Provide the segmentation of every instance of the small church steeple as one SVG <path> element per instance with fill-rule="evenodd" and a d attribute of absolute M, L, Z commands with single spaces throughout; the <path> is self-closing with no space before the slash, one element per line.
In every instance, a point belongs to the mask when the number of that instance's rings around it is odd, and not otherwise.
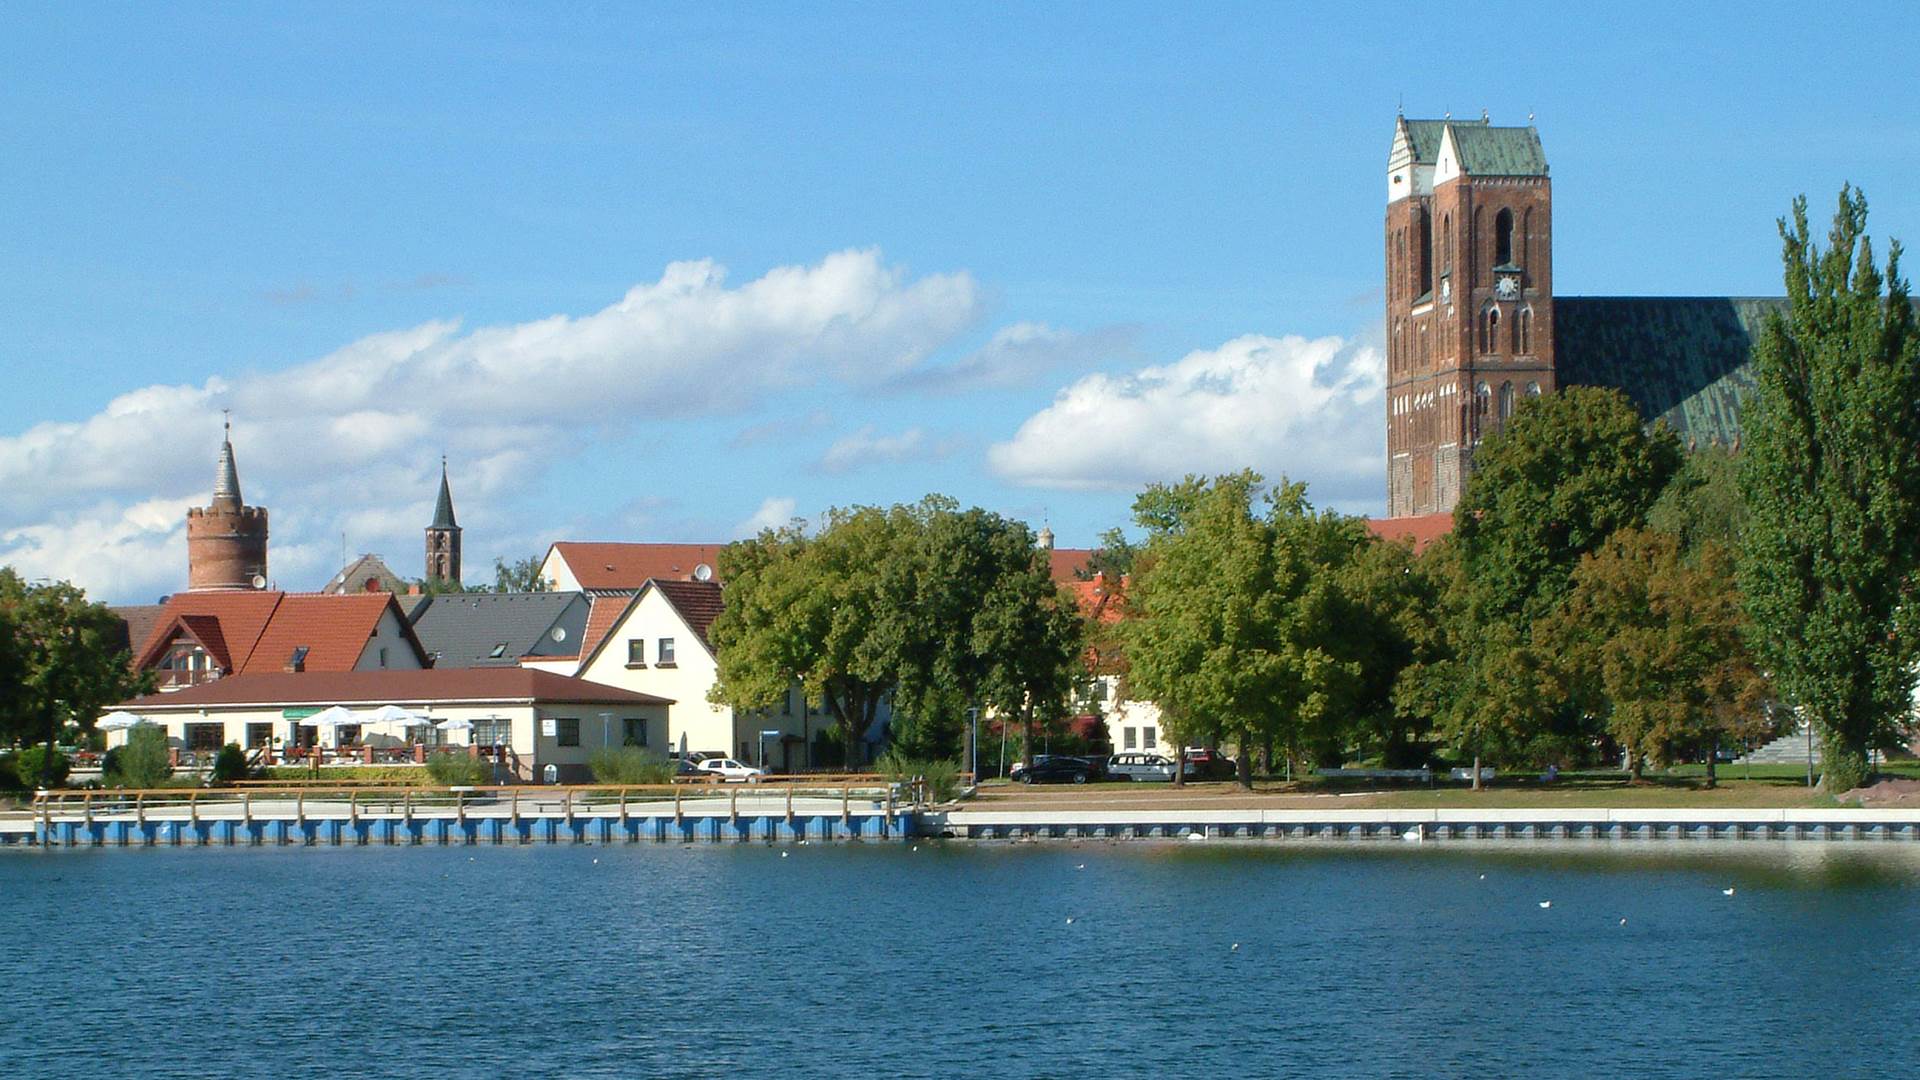
<path fill-rule="evenodd" d="M 442 472 L 434 515 L 431 523 L 425 531 L 425 566 L 427 579 L 454 582 L 461 580 L 461 528 L 457 525 L 450 490 L 445 456 L 442 460 Z"/>

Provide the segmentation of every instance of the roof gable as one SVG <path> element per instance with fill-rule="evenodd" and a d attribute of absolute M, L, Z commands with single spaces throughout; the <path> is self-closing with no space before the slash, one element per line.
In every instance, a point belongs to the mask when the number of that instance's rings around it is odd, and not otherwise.
<path fill-rule="evenodd" d="M 229 591 L 210 590 L 183 592 L 170 597 L 152 624 L 152 629 L 135 654 L 135 670 L 155 665 L 185 616 L 203 617 L 217 623 L 222 646 L 228 657 L 227 670 L 236 670 L 244 665 L 285 594 L 277 591 Z"/>
<path fill-rule="evenodd" d="M 715 653 L 709 634 L 711 626 L 723 607 L 722 586 L 713 582 L 685 582 L 649 580 L 642 588 L 624 602 L 583 656 L 580 670 L 584 671 L 597 660 L 608 644 L 626 635 L 620 631 L 642 607 L 648 595 L 657 593 L 675 616 L 692 634 L 711 656 Z M 600 610 L 613 597 L 600 597 L 595 600 L 596 622 Z"/>

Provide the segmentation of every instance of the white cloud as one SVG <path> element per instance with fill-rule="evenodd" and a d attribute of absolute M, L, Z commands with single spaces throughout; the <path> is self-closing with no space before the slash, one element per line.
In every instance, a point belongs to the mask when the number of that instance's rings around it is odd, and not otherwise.
<path fill-rule="evenodd" d="M 867 466 L 941 457 L 950 451 L 951 446 L 930 439 L 922 428 L 914 427 L 896 434 L 878 434 L 870 425 L 842 438 L 831 444 L 815 465 L 821 471 L 834 474 L 850 472 Z"/>
<path fill-rule="evenodd" d="M 917 369 L 898 376 L 887 385 L 889 390 L 925 393 L 945 393 L 1028 385 L 1060 368 L 1082 368 L 1111 359 L 1129 350 L 1136 331 L 1129 326 L 1112 326 L 1081 334 L 1034 322 L 1019 322 L 1000 328 L 983 347 L 955 363 Z"/>
<path fill-rule="evenodd" d="M 794 519 L 797 502 L 793 497 L 767 497 L 751 516 L 736 524 L 731 531 L 734 537 L 743 538 L 755 536 L 765 529 L 779 528 L 788 524 Z"/>
<path fill-rule="evenodd" d="M 146 598 L 185 584 L 184 532 L 176 513 L 159 536 L 129 518 L 137 507 L 204 503 L 211 488 L 221 409 L 233 409 L 235 442 L 246 499 L 273 512 L 270 575 L 287 588 L 316 587 L 334 571 L 343 528 L 353 551 L 386 550 L 397 570 L 408 573 L 431 505 L 440 453 L 453 457 L 455 499 L 465 525 L 535 484 L 556 453 L 580 450 L 584 432 L 742 408 L 787 389 L 829 382 L 876 386 L 913 369 L 979 320 L 982 303 L 976 283 L 965 273 L 911 276 L 871 249 L 835 253 L 810 266 L 783 266 L 735 287 L 712 261 L 677 262 L 598 312 L 467 330 L 448 319 L 367 336 L 316 360 L 264 374 L 210 377 L 199 386 L 151 386 L 122 394 L 85 420 L 42 423 L 0 442 L 0 560 L 31 576 L 66 576 L 106 599 Z"/>
<path fill-rule="evenodd" d="M 1127 491 L 1185 475 L 1254 467 L 1269 476 L 1309 481 L 1316 502 L 1363 508 L 1377 499 L 1383 473 L 1384 364 L 1379 350 L 1332 336 L 1316 339 L 1246 335 L 1163 366 L 1151 366 L 1126 375 L 1090 374 L 1061 390 L 1051 405 L 1026 420 L 1011 439 L 989 448 L 989 463 L 998 475 L 1013 482 L 1044 488 Z"/>

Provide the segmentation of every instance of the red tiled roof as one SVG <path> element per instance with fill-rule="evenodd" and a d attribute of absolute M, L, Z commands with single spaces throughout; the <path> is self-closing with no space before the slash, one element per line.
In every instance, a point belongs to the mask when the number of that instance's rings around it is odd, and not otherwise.
<path fill-rule="evenodd" d="M 1108 583 L 1103 575 L 1096 575 L 1093 579 L 1084 581 L 1075 580 L 1068 586 L 1074 594 L 1082 614 L 1092 621 L 1108 624 L 1117 622 L 1122 618 L 1121 588 Z"/>
<path fill-rule="evenodd" d="M 289 661 L 296 645 L 309 648 L 304 663 L 308 671 L 348 671 L 357 663 L 383 612 L 392 607 L 405 636 L 411 641 L 421 664 L 426 660 L 390 593 L 290 594 L 275 591 L 185 592 L 172 597 L 135 659 L 135 670 L 151 667 L 159 662 L 166 646 L 184 631 L 201 644 L 222 671 L 232 674 L 279 670 Z"/>
<path fill-rule="evenodd" d="M 631 601 L 633 593 L 590 595 L 590 609 L 586 625 L 582 635 L 580 655 L 583 662 L 593 656 L 600 643 L 612 630 Z"/>
<path fill-rule="evenodd" d="M 1392 542 L 1407 541 L 1411 543 L 1416 553 L 1423 551 L 1433 542 L 1449 533 L 1453 523 L 1452 513 L 1438 513 L 1426 515 L 1378 519 L 1368 519 L 1367 524 L 1369 530 L 1382 539 Z"/>
<path fill-rule="evenodd" d="M 1094 553 L 1093 549 L 1054 548 L 1049 551 L 1050 574 L 1057 583 L 1066 584 L 1079 580 L 1078 574 L 1085 569 Z"/>
<path fill-rule="evenodd" d="M 725 544 L 625 543 L 603 542 L 556 542 L 553 547 L 576 577 L 581 589 L 637 591 L 647 579 L 674 580 L 693 580 L 696 566 L 704 564 L 718 574 L 718 556 Z"/>
<path fill-rule="evenodd" d="M 308 672 L 350 672 L 359 661 L 383 614 L 391 607 L 401 627 L 407 626 L 389 592 L 334 594 L 286 594 L 238 674 L 280 671 L 288 662 L 297 646 L 309 649 L 303 663 Z M 416 643 L 418 662 L 426 662 Z"/>
<path fill-rule="evenodd" d="M 286 673 L 278 671 L 236 675 L 177 691 L 144 696 L 126 704 L 127 708 L 142 711 L 221 705 L 429 704 L 436 702 L 512 702 L 547 701 L 564 703 L 672 705 L 668 699 L 542 671 L 515 667 Z"/>
<path fill-rule="evenodd" d="M 710 626 L 723 609 L 722 587 L 716 582 L 680 581 L 656 580 L 649 583 L 662 593 L 687 623 L 711 649 Z"/>
<path fill-rule="evenodd" d="M 159 661 L 161 652 L 175 634 L 180 618 L 203 615 L 217 621 L 223 645 L 233 669 L 243 666 L 284 595 L 276 591 L 187 591 L 172 596 L 154 621 L 145 641 L 136 642 L 134 669 L 150 668 Z"/>

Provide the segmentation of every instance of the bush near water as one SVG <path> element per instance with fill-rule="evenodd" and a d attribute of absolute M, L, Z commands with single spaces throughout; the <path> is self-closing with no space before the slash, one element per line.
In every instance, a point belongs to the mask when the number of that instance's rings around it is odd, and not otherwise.
<path fill-rule="evenodd" d="M 618 748 L 605 748 L 591 753 L 589 761 L 594 780 L 602 783 L 628 785 L 655 785 L 672 783 L 674 773 L 674 765 L 663 756 L 636 746 L 626 746 Z"/>

